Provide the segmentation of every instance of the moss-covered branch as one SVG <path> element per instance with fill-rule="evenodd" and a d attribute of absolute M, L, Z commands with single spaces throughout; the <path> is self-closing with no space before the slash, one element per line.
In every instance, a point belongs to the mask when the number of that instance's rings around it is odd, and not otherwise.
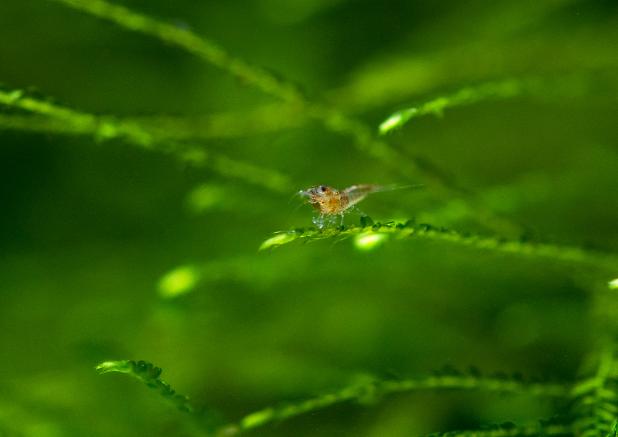
<path fill-rule="evenodd" d="M 49 134 L 75 135 L 86 134 L 88 130 L 76 125 L 66 123 L 61 120 L 51 118 L 47 116 L 39 115 L 7 114 L 0 114 L 0 130 L 9 131 L 31 132 Z"/>
<path fill-rule="evenodd" d="M 287 102 L 296 102 L 304 106 L 310 115 L 323 121 L 325 125 L 338 132 L 355 137 L 360 148 L 376 157 L 394 164 L 400 162 L 398 153 L 384 142 L 373 140 L 371 130 L 358 121 L 351 119 L 340 112 L 320 104 L 309 102 L 292 83 L 278 78 L 262 69 L 230 54 L 217 44 L 184 28 L 179 27 L 103 0 L 52 0 L 99 17 L 109 20 L 126 29 L 146 34 L 178 47 L 197 56 L 206 62 L 218 67 L 233 76 L 260 89 L 266 93 Z M 407 173 L 414 168 L 414 163 L 410 162 L 406 169 Z"/>
<path fill-rule="evenodd" d="M 412 54 L 405 52 L 386 57 L 382 54 L 359 65 L 358 69 L 350 74 L 350 79 L 340 88 L 329 92 L 329 100 L 335 102 L 345 111 L 361 112 L 381 108 L 385 105 L 395 105 L 420 96 L 438 92 L 450 87 L 459 87 L 467 83 L 493 81 L 507 74 L 521 76 L 542 74 L 549 81 L 553 75 L 559 82 L 564 74 L 576 73 L 570 82 L 571 86 L 562 90 L 561 95 L 586 96 L 604 89 L 615 92 L 616 86 L 613 76 L 617 62 L 611 47 L 595 43 L 585 29 L 579 29 L 580 34 L 571 36 L 571 44 L 563 44 L 562 39 L 549 39 L 520 38 L 502 41 L 498 44 L 491 40 L 469 42 L 466 46 L 449 46 L 442 50 Z M 595 28 L 598 39 L 612 39 L 616 37 L 614 25 Z M 553 63 L 541 62 L 548 52 L 552 53 Z M 470 61 L 474 56 L 484 60 L 482 66 Z M 550 84 L 548 90 L 551 95 L 554 86 Z"/>
<path fill-rule="evenodd" d="M 618 419 L 618 377 L 613 347 L 609 347 L 601 353 L 596 374 L 591 378 L 582 381 L 573 387 L 573 396 L 575 400 L 574 412 L 576 416 L 575 427 L 579 436 L 591 437 L 615 435 L 615 424 Z"/>
<path fill-rule="evenodd" d="M 284 420 L 346 402 L 355 401 L 370 401 L 386 395 L 398 393 L 424 391 L 457 390 L 489 392 L 504 394 L 518 394 L 539 397 L 548 397 L 563 398 L 569 395 L 569 385 L 529 383 L 503 378 L 459 375 L 437 375 L 424 378 L 403 380 L 383 381 L 378 381 L 346 387 L 339 391 L 326 394 L 295 403 L 260 410 L 243 417 L 239 422 L 221 428 L 221 435 L 228 435 L 243 432 L 264 426 L 270 423 Z"/>
<path fill-rule="evenodd" d="M 271 104 L 244 111 L 233 111 L 194 116 L 182 116 L 162 115 L 131 117 L 116 117 L 105 115 L 98 115 L 98 119 L 112 119 L 119 123 L 130 125 L 137 125 L 159 141 L 206 140 L 249 137 L 298 127 L 306 118 L 299 111 L 288 105 L 282 104 Z M 43 116 L 15 114 L 0 114 L 0 129 L 4 130 L 27 131 L 55 134 L 83 134 L 88 133 L 88 126 L 80 126 Z"/>
<path fill-rule="evenodd" d="M 411 120 L 422 116 L 431 114 L 441 116 L 445 109 L 459 106 L 468 105 L 487 100 L 494 100 L 511 98 L 540 88 L 541 82 L 539 79 L 510 79 L 497 82 L 491 82 L 475 86 L 466 87 L 454 93 L 444 96 L 438 97 L 420 104 L 395 112 L 380 124 L 379 129 L 379 133 L 383 135 L 401 127 Z"/>
<path fill-rule="evenodd" d="M 185 28 L 156 19 L 133 11 L 126 7 L 101 0 L 52 0 L 101 18 L 109 20 L 126 29 L 152 36 L 172 45 L 179 47 L 224 70 L 233 76 L 260 89 L 268 94 L 276 96 L 286 101 L 302 101 L 303 98 L 297 87 L 289 82 L 280 79 L 272 74 L 228 53 L 225 49 L 214 42 L 198 35 Z"/>
<path fill-rule="evenodd" d="M 530 436 L 570 436 L 574 434 L 571 426 L 567 424 L 546 424 L 541 422 L 534 424 L 519 426 L 513 423 L 510 422 L 486 427 L 483 429 L 473 430 L 453 431 L 442 433 L 431 433 L 425 437 L 507 437 Z"/>
<path fill-rule="evenodd" d="M 538 99 L 546 99 L 554 96 L 560 98 L 589 95 L 592 90 L 599 86 L 598 82 L 605 83 L 603 74 L 578 73 L 576 74 L 563 74 L 557 77 L 528 77 L 512 78 L 496 81 L 492 81 L 464 87 L 450 94 L 442 95 L 395 112 L 381 123 L 378 130 L 380 134 L 384 135 L 402 127 L 411 120 L 428 115 L 442 116 L 446 109 L 474 104 L 479 102 L 514 98 L 520 96 L 533 96 Z M 614 85 L 607 83 L 608 88 Z"/>
<path fill-rule="evenodd" d="M 233 111 L 194 116 L 180 116 L 162 115 L 133 117 L 129 120 L 140 124 L 144 128 L 154 133 L 157 138 L 173 140 L 192 140 L 196 139 L 207 140 L 223 138 L 240 138 L 276 132 L 297 127 L 305 121 L 306 117 L 297 106 L 284 103 L 272 103 L 241 111 Z"/>
<path fill-rule="evenodd" d="M 184 161 L 193 165 L 206 167 L 223 176 L 236 178 L 281 193 L 286 193 L 290 191 L 291 184 L 288 177 L 276 171 L 260 167 L 250 163 L 234 160 L 224 155 L 209 151 L 198 145 L 173 142 L 158 138 L 156 134 L 144 128 L 136 122 L 120 120 L 114 117 L 106 116 L 99 116 L 29 96 L 19 90 L 8 91 L 0 89 L 0 104 L 12 108 L 47 117 L 51 120 L 47 126 L 56 129 L 58 133 L 89 135 L 100 141 L 104 140 L 119 139 L 136 146 L 147 149 L 160 151 L 171 154 Z M 20 120 L 22 124 L 26 121 Z M 64 125 L 61 129 L 60 124 Z"/>
<path fill-rule="evenodd" d="M 127 374 L 137 379 L 150 388 L 155 390 L 169 402 L 182 411 L 189 412 L 193 412 L 194 408 L 191 404 L 186 396 L 176 393 L 174 389 L 167 383 L 160 378 L 162 370 L 151 363 L 143 361 L 123 360 L 119 361 L 107 361 L 97 365 L 96 370 L 101 374 L 114 372 Z"/>
<path fill-rule="evenodd" d="M 378 235 L 392 236 L 398 238 L 414 238 L 444 242 L 485 250 L 503 253 L 509 253 L 529 257 L 543 258 L 571 263 L 583 263 L 609 269 L 618 269 L 618 256 L 613 254 L 586 250 L 579 247 L 537 243 L 533 243 L 525 241 L 509 240 L 493 237 L 466 234 L 444 228 L 439 228 L 426 224 L 418 224 L 413 221 L 401 222 L 374 223 L 364 216 L 361 220 L 361 226 L 354 226 L 334 228 L 328 228 L 321 230 L 312 227 L 285 232 L 281 232 L 263 242 L 260 249 L 265 250 L 295 241 L 312 241 L 331 238 L 342 238 L 359 236 Z"/>

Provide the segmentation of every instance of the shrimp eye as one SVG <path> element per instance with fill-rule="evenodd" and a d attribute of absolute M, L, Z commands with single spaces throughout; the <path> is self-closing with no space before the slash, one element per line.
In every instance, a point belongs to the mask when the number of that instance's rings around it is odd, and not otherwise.
<path fill-rule="evenodd" d="M 320 187 L 320 191 L 322 192 L 326 192 L 327 188 L 327 187 L 323 185 L 321 186 Z"/>

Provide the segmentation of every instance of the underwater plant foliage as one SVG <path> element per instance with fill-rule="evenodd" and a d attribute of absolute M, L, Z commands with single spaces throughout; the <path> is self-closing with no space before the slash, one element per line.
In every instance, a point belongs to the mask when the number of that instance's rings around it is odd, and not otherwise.
<path fill-rule="evenodd" d="M 0 13 L 0 436 L 423 436 L 617 436 L 618 415 L 618 2 L 605 0 L 473 1 L 248 0 L 244 1 L 1 0 Z M 357 199 L 338 197 L 344 188 L 374 184 Z M 334 195 L 338 205 L 310 203 L 306 193 Z"/>

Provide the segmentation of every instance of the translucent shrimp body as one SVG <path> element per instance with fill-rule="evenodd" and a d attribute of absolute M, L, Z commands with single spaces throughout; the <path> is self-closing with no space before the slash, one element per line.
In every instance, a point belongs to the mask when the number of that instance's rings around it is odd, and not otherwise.
<path fill-rule="evenodd" d="M 368 195 L 372 193 L 394 189 L 393 187 L 389 187 L 369 184 L 352 185 L 346 189 L 340 190 L 324 185 L 315 186 L 299 192 L 300 195 L 307 198 L 308 203 L 312 205 L 319 215 L 313 219 L 313 223 L 319 228 L 323 228 L 325 225 L 334 224 L 338 216 L 342 225 L 344 214 L 361 201 Z"/>

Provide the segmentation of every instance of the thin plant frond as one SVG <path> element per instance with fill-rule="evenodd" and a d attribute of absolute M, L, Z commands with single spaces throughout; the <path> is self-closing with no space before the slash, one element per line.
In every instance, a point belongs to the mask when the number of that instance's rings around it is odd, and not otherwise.
<path fill-rule="evenodd" d="M 196 166 L 204 166 L 223 176 L 236 178 L 279 193 L 286 193 L 290 191 L 291 184 L 288 177 L 276 171 L 245 162 L 234 160 L 224 155 L 207 150 L 201 146 L 160 140 L 148 130 L 141 127 L 138 123 L 119 120 L 113 117 L 99 116 L 28 96 L 20 90 L 8 91 L 0 89 L 0 104 L 8 107 L 30 112 L 39 116 L 45 116 L 66 126 L 62 129 L 58 128 L 57 133 L 90 135 L 100 141 L 104 140 L 119 139 L 136 146 L 150 150 L 157 150 L 172 154 L 181 160 Z"/>
<path fill-rule="evenodd" d="M 214 42 L 196 34 L 185 28 L 135 12 L 123 6 L 102 0 L 53 0 L 97 17 L 111 21 L 126 29 L 148 35 L 180 48 L 199 57 L 209 63 L 226 71 L 233 76 L 260 89 L 265 93 L 276 96 L 285 101 L 302 101 L 303 97 L 296 86 L 286 81 L 281 80 L 272 74 L 228 53 L 225 49 Z"/>
<path fill-rule="evenodd" d="M 413 119 L 431 114 L 438 116 L 442 116 L 445 109 L 459 106 L 470 105 L 481 101 L 505 99 L 511 98 L 540 88 L 541 81 L 537 79 L 509 79 L 502 81 L 485 83 L 477 86 L 466 87 L 454 93 L 444 96 L 438 97 L 411 107 L 396 112 L 392 114 L 381 123 L 379 127 L 379 134 L 384 135 L 396 129 L 400 128 Z"/>
<path fill-rule="evenodd" d="M 601 85 L 615 91 L 615 82 L 612 78 L 618 59 L 611 47 L 598 44 L 598 34 L 580 30 L 580 35 L 572 35 L 572 44 L 563 44 L 561 40 L 526 40 L 520 38 L 497 45 L 487 41 L 475 41 L 462 46 L 455 46 L 428 53 L 403 53 L 375 59 L 369 59 L 350 74 L 350 78 L 345 85 L 328 93 L 329 101 L 337 102 L 339 108 L 344 111 L 363 112 L 395 104 L 429 93 L 438 93 L 449 87 L 458 87 L 467 83 L 496 81 L 508 74 L 512 76 L 543 75 L 549 79 L 555 76 L 558 80 L 565 75 L 570 76 L 572 87 L 560 93 L 576 96 L 588 95 Z M 608 40 L 616 39 L 616 28 L 594 29 Z M 538 62 L 550 53 L 555 61 L 540 68 Z M 484 59 L 483 68 L 468 61 L 476 55 Z"/>
<path fill-rule="evenodd" d="M 343 403 L 352 401 L 369 402 L 390 394 L 426 391 L 456 390 L 486 392 L 492 392 L 501 394 L 526 395 L 537 397 L 563 398 L 569 395 L 569 385 L 534 383 L 530 384 L 504 378 L 496 378 L 477 376 L 455 375 L 437 375 L 416 379 L 384 381 L 373 381 L 344 388 L 339 391 L 326 394 L 295 403 L 263 409 L 247 415 L 236 423 L 222 427 L 221 435 L 228 433 L 233 434 L 255 429 L 271 423 L 286 420 L 304 414 L 317 411 Z"/>
<path fill-rule="evenodd" d="M 359 146 L 379 158 L 393 162 L 397 162 L 398 154 L 384 142 L 373 140 L 371 130 L 358 121 L 350 119 L 342 113 L 326 106 L 310 102 L 289 82 L 282 80 L 267 72 L 229 53 L 217 44 L 184 28 L 179 27 L 103 0 L 52 0 L 98 17 L 109 20 L 126 29 L 146 34 L 178 47 L 197 56 L 206 62 L 218 67 L 233 76 L 260 89 L 265 93 L 291 103 L 297 102 L 305 106 L 309 114 L 321 120 L 333 130 L 356 137 Z"/>
<path fill-rule="evenodd" d="M 77 125 L 67 123 L 61 120 L 42 115 L 3 114 L 0 114 L 0 130 L 6 131 L 29 132 L 47 134 L 80 135 L 89 133 L 88 129 Z"/>
<path fill-rule="evenodd" d="M 108 361 L 100 363 L 95 369 L 101 374 L 110 373 L 122 373 L 127 374 L 140 381 L 150 388 L 158 392 L 162 397 L 182 411 L 189 412 L 193 412 L 194 408 L 187 397 L 178 393 L 167 383 L 159 378 L 163 370 L 146 361 L 123 360 L 119 361 Z"/>
<path fill-rule="evenodd" d="M 126 120 L 135 122 L 155 134 L 157 138 L 173 140 L 204 140 L 248 137 L 296 128 L 304 124 L 307 118 L 297 106 L 284 103 L 272 103 L 263 105 L 244 111 L 234 111 L 194 116 L 179 116 L 163 115 L 131 117 Z"/>
<path fill-rule="evenodd" d="M 572 395 L 575 401 L 574 410 L 577 417 L 574 424 L 578 435 L 586 437 L 613 435 L 615 424 L 618 419 L 618 377 L 613 347 L 609 347 L 601 353 L 596 373 L 593 377 L 581 381 L 574 386 Z"/>
<path fill-rule="evenodd" d="M 541 76 L 513 78 L 492 81 L 464 87 L 452 93 L 436 97 L 401 110 L 395 112 L 385 119 L 379 126 L 378 130 L 381 135 L 387 134 L 403 126 L 412 120 L 428 115 L 443 116 L 445 110 L 451 108 L 470 105 L 486 101 L 504 100 L 522 96 L 533 96 L 539 99 L 545 99 L 553 97 L 563 98 L 567 97 L 586 96 L 598 85 L 598 81 L 603 77 L 599 74 L 576 73 L 572 74 L 566 74 L 556 77 L 545 77 Z"/>
<path fill-rule="evenodd" d="M 261 106 L 245 111 L 234 111 L 194 116 L 183 116 L 161 115 L 129 117 L 114 117 L 110 115 L 98 115 L 99 119 L 114 119 L 118 123 L 138 125 L 159 141 L 180 141 L 242 138 L 282 131 L 300 126 L 307 119 L 301 113 L 288 105 L 282 104 L 271 104 Z M 15 114 L 0 114 L 0 130 L 28 131 L 53 134 L 73 134 L 88 133 L 88 126 L 81 126 L 73 124 L 63 123 L 56 119 L 42 116 Z"/>
<path fill-rule="evenodd" d="M 431 433 L 425 437 L 507 437 L 530 436 L 573 436 L 572 426 L 568 424 L 545 424 L 541 422 L 534 424 L 520 426 L 510 422 L 499 424 L 476 430 L 464 430 L 452 431 L 441 433 Z"/>
<path fill-rule="evenodd" d="M 618 256 L 614 254 L 587 250 L 579 247 L 527 242 L 528 241 L 509 240 L 487 236 L 462 234 L 456 231 L 440 227 L 435 227 L 428 224 L 417 224 L 412 220 L 405 222 L 397 222 L 377 223 L 365 226 L 333 227 L 320 230 L 312 227 L 277 233 L 262 243 L 260 250 L 266 250 L 296 241 L 311 241 L 361 235 L 382 234 L 400 238 L 416 238 L 449 243 L 499 253 L 507 253 L 525 257 L 550 259 L 567 263 L 584 264 L 610 269 L 618 269 Z"/>

